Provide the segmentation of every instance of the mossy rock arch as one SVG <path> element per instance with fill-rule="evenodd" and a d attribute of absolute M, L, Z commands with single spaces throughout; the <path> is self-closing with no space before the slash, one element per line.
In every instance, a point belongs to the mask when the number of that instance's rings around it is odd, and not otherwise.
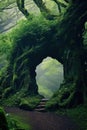
<path fill-rule="evenodd" d="M 28 26 L 28 21 L 24 21 L 24 25 L 26 22 L 26 27 L 25 24 L 23 28 L 23 24 L 21 24 L 18 28 L 22 25 L 21 31 L 23 31 L 18 37 L 18 32 L 14 37 L 14 44 L 10 60 L 10 65 L 8 68 L 8 80 L 10 79 L 11 82 L 9 82 L 8 86 L 12 86 L 14 92 L 17 91 L 22 88 L 26 88 L 29 90 L 28 93 L 35 94 L 37 94 L 38 93 L 36 81 L 36 75 L 35 70 L 37 65 L 39 65 L 42 61 L 42 60 L 48 56 L 56 59 L 62 63 L 62 58 L 59 56 L 62 55 L 62 51 L 60 48 L 59 52 L 56 46 L 55 48 L 54 42 L 55 44 L 53 32 L 55 34 L 56 31 L 55 26 L 56 24 L 53 22 L 48 21 L 43 19 L 44 20 L 37 20 L 37 22 L 35 22 L 35 18 L 33 22 L 31 22 Z M 26 29 L 29 28 L 28 32 L 26 34 Z M 16 29 L 15 31 L 14 29 L 14 33 L 18 30 Z M 20 29 L 18 29 L 19 33 L 20 33 Z M 60 42 L 58 46 L 62 46 L 60 44 Z M 7 82 L 7 77 L 6 80 Z"/>
<path fill-rule="evenodd" d="M 8 91 L 7 92 L 7 96 L 9 92 L 15 93 L 23 88 L 26 88 L 25 93 L 27 95 L 34 94 L 38 94 L 36 81 L 35 78 L 36 74 L 35 73 L 36 66 L 41 63 L 42 60 L 48 56 L 54 58 L 63 64 L 64 70 L 64 81 L 57 93 L 57 94 L 54 95 L 54 100 L 56 96 L 57 98 L 57 103 L 56 103 L 58 107 L 71 107 L 87 101 L 87 77 L 86 79 L 87 72 L 86 70 L 87 66 L 84 64 L 87 63 L 87 59 L 86 55 L 87 53 L 87 49 L 84 45 L 83 43 L 83 39 L 82 35 L 84 30 L 84 25 L 87 19 L 87 12 L 86 14 L 87 6 L 87 2 L 82 1 L 78 1 L 72 2 L 70 6 L 67 9 L 61 21 L 56 20 L 50 21 L 43 18 L 35 20 L 36 19 L 31 19 L 30 22 L 24 21 L 22 21 L 22 22 L 17 29 L 13 31 L 13 34 L 15 34 L 13 38 L 13 42 L 14 44 L 10 59 L 10 63 L 7 70 L 7 76 L 2 84 L 2 86 L 7 87 L 5 88 L 10 87 Z"/>

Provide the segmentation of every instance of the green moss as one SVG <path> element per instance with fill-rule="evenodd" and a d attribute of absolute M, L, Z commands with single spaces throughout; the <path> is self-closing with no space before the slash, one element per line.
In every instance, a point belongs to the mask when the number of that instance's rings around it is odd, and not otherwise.
<path fill-rule="evenodd" d="M 25 89 L 21 89 L 20 91 L 16 92 L 16 93 L 11 95 L 7 98 L 4 97 L 3 100 L 0 100 L 0 104 L 3 106 L 16 106 L 21 108 L 22 109 L 29 110 L 33 110 L 39 103 L 42 97 L 38 95 L 34 95 L 30 94 L 32 95 L 30 96 L 26 94 L 27 92 L 27 90 Z"/>
<path fill-rule="evenodd" d="M 8 34 L 1 34 L 0 37 L 0 55 L 3 54 L 1 55 L 5 54 L 7 58 L 9 56 L 11 51 L 12 45 L 11 40 Z"/>
<path fill-rule="evenodd" d="M 58 98 L 56 97 L 51 99 L 46 103 L 45 109 L 46 107 L 46 110 L 50 111 L 54 111 L 58 109 L 59 105 L 58 104 Z"/>
<path fill-rule="evenodd" d="M 4 91 L 4 97 L 7 97 L 11 92 L 9 88 L 6 87 L 12 87 L 16 96 L 10 96 L 9 101 L 11 101 L 11 105 L 12 103 L 12 98 L 14 101 L 18 100 L 17 95 L 17 91 L 21 90 L 22 88 L 26 88 L 27 93 L 25 93 L 27 97 L 28 96 L 27 94 L 31 95 L 34 94 L 38 94 L 35 76 L 35 69 L 38 64 L 40 64 L 44 57 L 45 59 L 48 55 L 54 57 L 64 64 L 64 69 L 67 71 L 64 71 L 64 75 L 69 75 L 65 77 L 70 77 L 66 81 L 67 83 L 61 87 L 57 93 L 52 97 L 52 103 L 51 100 L 48 106 L 53 106 L 53 102 L 55 98 L 54 106 L 59 105 L 62 107 L 64 107 L 71 102 L 73 97 L 74 89 L 79 87 L 73 84 L 75 77 L 73 76 L 80 74 L 82 75 L 83 72 L 79 73 L 77 72 L 81 70 L 81 65 L 80 67 L 79 63 L 84 63 L 87 61 L 81 61 L 78 59 L 83 59 L 82 57 L 82 53 L 79 53 L 80 50 L 84 50 L 83 49 L 79 47 L 82 47 L 82 39 L 81 37 L 83 28 L 84 18 L 86 16 L 82 15 L 85 13 L 86 9 L 85 2 L 80 2 L 81 6 L 78 7 L 78 4 L 73 4 L 69 7 L 64 15 L 64 18 L 58 24 L 58 20 L 50 21 L 47 20 L 42 17 L 32 18 L 32 20 L 28 21 L 23 19 L 9 35 L 8 42 L 10 38 L 11 39 L 9 43 L 13 44 L 12 45 L 9 61 L 9 65 L 7 69 L 7 77 L 3 75 L 4 82 L 4 83 L 0 85 L 2 88 L 6 88 L 8 89 Z M 29 108 L 29 102 L 22 98 L 24 98 L 24 91 L 23 94 L 20 94 L 19 99 L 21 98 L 23 99 L 20 104 L 22 106 L 23 104 L 28 106 Z M 78 85 L 82 90 L 81 86 L 85 86 L 84 85 L 82 80 L 82 85 Z M 5 48 L 2 47 L 2 51 L 5 52 Z M 85 6 L 84 10 L 80 9 L 84 7 Z M 77 98 L 78 94 L 75 98 L 76 100 Z M 73 25 L 75 25 L 74 29 Z M 3 40 L 3 42 L 1 44 L 5 42 Z M 71 80 L 73 80 L 72 82 L 71 84 Z M 31 106 L 33 106 L 32 104 L 31 102 Z M 79 21 L 76 20 L 78 19 Z M 68 67 L 69 64 L 69 69 Z M 8 79 L 9 76 L 9 81 Z"/>
<path fill-rule="evenodd" d="M 48 110 L 52 109 L 55 110 L 59 108 L 65 108 L 68 107 L 66 108 L 73 107 L 76 105 L 73 100 L 75 98 L 73 98 L 75 94 L 75 84 L 73 83 L 66 83 L 68 84 L 64 83 L 62 84 L 61 85 L 58 91 L 55 92 L 52 97 L 47 103 L 46 105 L 46 109 L 50 109 Z"/>
<path fill-rule="evenodd" d="M 29 110 L 33 110 L 40 102 L 41 98 L 40 96 L 32 96 L 30 97 L 22 98 L 20 103 L 19 106 L 21 109 Z"/>
<path fill-rule="evenodd" d="M 4 91 L 2 95 L 2 97 L 6 98 L 13 93 L 13 91 L 12 87 L 7 87 L 9 88 L 4 89 Z"/>
<path fill-rule="evenodd" d="M 1 84 L 2 89 L 6 87 L 6 89 L 4 92 L 4 97 L 6 97 L 10 95 L 12 93 L 8 92 L 10 91 L 7 87 L 13 87 L 14 94 L 17 90 L 24 88 L 25 86 L 28 90 L 28 87 L 31 88 L 29 93 L 34 93 L 34 94 L 38 93 L 37 90 L 37 85 L 33 81 L 36 79 L 32 79 L 32 77 L 30 75 L 31 72 L 29 71 L 32 71 L 32 67 L 36 66 L 37 62 L 39 62 L 39 55 L 40 56 L 39 52 L 43 54 L 41 55 L 44 55 L 44 53 L 42 49 L 42 45 L 46 44 L 50 44 L 50 37 L 52 36 L 55 29 L 52 28 L 56 25 L 56 20 L 55 22 L 51 21 L 49 21 L 43 18 L 44 17 L 39 17 L 37 19 L 36 17 L 29 21 L 25 20 L 20 21 L 19 23 L 12 32 L 8 34 L 7 41 L 10 45 L 11 42 L 11 52 L 9 57 L 9 61 L 8 68 L 5 69 L 6 74 L 8 75 L 2 77 L 7 80 L 2 81 L 5 83 Z M 36 55 L 38 58 L 34 58 Z M 31 73 L 34 75 L 36 74 Z M 8 85 L 7 83 L 8 80 Z M 35 89 L 33 88 L 36 87 Z M 9 76 L 9 80 L 8 78 Z M 31 86 L 30 85 L 31 82 Z M 32 86 L 32 88 L 30 87 Z M 6 86 L 7 85 L 9 86 Z"/>
<path fill-rule="evenodd" d="M 15 94 L 12 94 L 12 93 L 6 98 L 5 96 L 0 102 L 0 104 L 4 106 L 19 106 L 21 99 L 22 98 L 26 95 L 26 87 L 25 89 L 21 89 L 20 91 L 15 92 Z"/>
<path fill-rule="evenodd" d="M 32 130 L 31 126 L 25 122 L 25 121 L 21 116 L 17 116 L 12 114 L 7 114 L 7 119 L 9 130 L 18 130 L 16 129 L 21 130 Z"/>

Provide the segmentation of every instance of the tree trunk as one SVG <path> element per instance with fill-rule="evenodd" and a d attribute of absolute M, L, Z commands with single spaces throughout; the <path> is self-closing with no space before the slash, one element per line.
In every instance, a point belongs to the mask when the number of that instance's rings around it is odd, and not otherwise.
<path fill-rule="evenodd" d="M 61 86 L 57 94 L 58 100 L 58 106 L 63 107 L 73 107 L 79 104 L 86 103 L 87 99 L 87 78 L 83 75 L 87 75 L 86 69 L 87 57 L 83 58 L 85 54 L 84 52 L 85 52 L 84 48 L 83 39 L 82 37 L 84 29 L 84 25 L 87 19 L 87 12 L 86 14 L 87 8 L 87 2 L 78 0 L 74 2 L 72 0 L 72 4 L 71 5 L 66 12 L 62 21 L 59 26 L 60 30 L 59 35 L 63 40 L 64 50 L 63 58 L 64 72 L 64 82 Z"/>

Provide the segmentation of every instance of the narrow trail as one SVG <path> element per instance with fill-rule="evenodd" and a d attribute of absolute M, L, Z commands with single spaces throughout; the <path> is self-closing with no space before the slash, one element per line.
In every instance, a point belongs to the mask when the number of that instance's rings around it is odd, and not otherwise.
<path fill-rule="evenodd" d="M 43 112 L 31 111 L 25 111 L 15 107 L 7 107 L 6 106 L 5 111 L 8 113 L 14 114 L 21 117 L 26 123 L 31 125 L 33 129 L 34 130 L 81 130 L 79 129 L 78 129 L 77 125 L 68 117 L 67 116 L 63 116 L 57 115 L 53 113 L 49 112 L 45 112 L 41 113 Z"/>

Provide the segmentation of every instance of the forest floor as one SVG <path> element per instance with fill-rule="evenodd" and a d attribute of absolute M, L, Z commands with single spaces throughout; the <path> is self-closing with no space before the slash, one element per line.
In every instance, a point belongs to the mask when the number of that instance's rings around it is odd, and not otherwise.
<path fill-rule="evenodd" d="M 14 107 L 6 107 L 5 109 L 6 113 L 14 114 L 15 115 L 20 116 L 23 120 L 23 121 L 32 126 L 32 130 L 80 130 L 77 125 L 76 125 L 74 121 L 68 117 L 64 115 L 58 115 L 54 113 L 50 112 L 44 112 L 28 111 L 22 110 L 18 108 Z"/>

